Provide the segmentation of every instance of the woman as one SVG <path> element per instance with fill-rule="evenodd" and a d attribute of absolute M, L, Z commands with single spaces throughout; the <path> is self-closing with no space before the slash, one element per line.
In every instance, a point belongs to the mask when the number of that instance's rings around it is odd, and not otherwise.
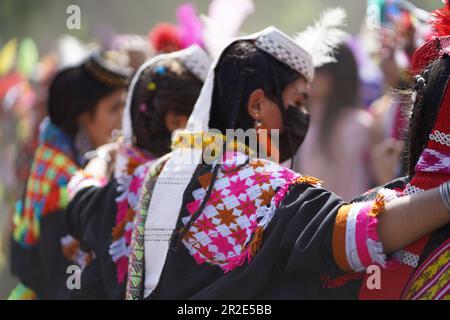
<path fill-rule="evenodd" d="M 135 76 L 130 89 L 123 124 L 125 141 L 120 145 L 115 172 L 115 178 L 103 188 L 88 187 L 89 179 L 84 178 L 82 171 L 69 182 L 70 193 L 75 194 L 66 211 L 67 224 L 71 235 L 80 240 L 82 249 L 94 252 L 96 259 L 82 272 L 81 289 L 71 292 L 71 298 L 78 299 L 94 298 L 99 299 L 124 299 L 128 260 L 128 254 L 134 215 L 142 182 L 154 160 L 170 152 L 170 141 L 172 132 L 180 128 L 184 128 L 197 98 L 210 63 L 210 59 L 204 51 L 196 46 L 171 54 L 157 56 L 146 63 Z M 99 165 L 105 168 L 106 164 L 99 159 Z M 99 171 L 94 167 L 93 172 Z"/>
<path fill-rule="evenodd" d="M 409 175 L 388 184 L 385 188 L 391 189 L 402 195 L 418 193 L 437 187 L 441 184 L 450 180 L 450 174 L 448 166 L 450 159 L 450 151 L 447 139 L 450 128 L 448 121 L 448 117 L 450 106 L 450 90 L 449 86 L 450 64 L 450 37 L 445 29 L 450 23 L 450 9 L 447 4 L 446 8 L 434 12 L 434 16 L 441 16 L 442 19 L 432 25 L 434 29 L 434 38 L 426 43 L 413 54 L 412 72 L 415 76 L 414 89 L 412 96 L 413 104 L 409 127 Z M 446 224 L 442 228 L 426 235 L 397 253 L 403 263 L 393 270 L 381 270 L 380 290 L 369 290 L 364 284 L 367 278 L 362 275 L 347 274 L 339 279 L 332 279 L 324 274 L 324 285 L 329 286 L 338 283 L 341 288 L 343 297 L 365 299 L 425 299 L 429 300 L 440 299 L 444 300 L 450 298 L 450 270 L 448 266 L 450 258 L 450 244 L 449 240 L 450 230 L 450 225 Z M 374 197 L 378 190 L 374 190 L 358 198 L 357 201 L 366 201 Z"/>
<path fill-rule="evenodd" d="M 369 158 L 370 128 L 373 120 L 371 115 L 362 108 L 359 95 L 360 87 L 357 64 L 351 49 L 345 45 L 341 45 L 338 49 L 335 56 L 337 62 L 329 64 L 317 69 L 308 105 L 308 109 L 311 115 L 311 125 L 307 137 L 298 154 L 295 168 L 300 168 L 297 172 L 306 172 L 324 181 L 323 187 L 337 194 L 347 201 L 371 188 Z"/>
<path fill-rule="evenodd" d="M 330 61 L 317 50 L 314 57 L 304 49 L 306 42 L 296 42 L 276 29 L 269 28 L 257 34 L 234 42 L 226 48 L 210 73 L 188 124 L 188 131 L 174 138 L 175 147 L 170 157 L 160 161 L 145 183 L 141 198 L 140 211 L 134 227 L 129 269 L 127 299 L 240 299 L 263 298 L 313 298 L 321 292 L 320 279 L 312 276 L 320 273 L 343 274 L 332 254 L 333 230 L 338 212 L 350 209 L 340 198 L 317 186 L 317 179 L 300 175 L 274 162 L 260 159 L 249 161 L 246 153 L 229 150 L 223 154 L 217 151 L 215 161 L 206 164 L 201 147 L 208 146 L 221 136 L 208 137 L 199 143 L 194 140 L 210 127 L 224 134 L 227 129 L 249 129 L 254 128 L 281 129 L 279 149 L 281 162 L 291 158 L 302 141 L 308 126 L 308 118 L 303 107 L 313 75 L 314 63 Z M 390 264 L 385 254 L 394 251 L 449 222 L 450 218 L 437 189 L 418 196 L 385 202 L 382 194 L 376 200 L 350 206 L 352 214 L 348 222 L 357 221 L 353 226 L 362 231 L 357 240 L 355 232 L 348 237 L 355 250 L 341 257 L 357 271 L 376 263 L 386 267 Z M 304 289 L 316 284 L 317 291 L 312 293 Z M 355 251 L 364 255 L 364 259 L 355 259 Z M 325 21 L 335 21 L 328 15 L 324 15 Z"/>
<path fill-rule="evenodd" d="M 11 270 L 25 286 L 34 291 L 38 299 L 53 299 L 64 298 L 67 293 L 66 280 L 67 276 L 66 271 L 71 262 L 64 257 L 61 242 L 67 234 L 62 210 L 67 206 L 67 185 L 72 175 L 85 164 L 84 154 L 109 141 L 113 130 L 119 127 L 128 78 L 127 70 L 103 54 L 94 54 L 81 65 L 62 70 L 55 77 L 49 89 L 48 108 L 49 117 L 41 124 L 40 143 L 36 151 L 23 199 L 18 203 L 14 219 L 13 238 L 11 242 Z M 23 286 L 19 286 L 19 291 L 13 292 L 12 298 L 22 298 L 16 294 L 24 293 Z"/>

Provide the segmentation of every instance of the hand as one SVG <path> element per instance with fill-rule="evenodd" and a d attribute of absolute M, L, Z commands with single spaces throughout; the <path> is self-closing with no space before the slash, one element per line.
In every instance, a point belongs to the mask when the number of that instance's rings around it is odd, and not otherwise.
<path fill-rule="evenodd" d="M 91 159 L 86 166 L 84 170 L 88 173 L 100 178 L 107 178 L 111 175 L 114 168 L 115 159 L 118 149 L 118 143 L 111 143 L 102 146 L 91 152 L 86 155 L 87 157 Z"/>

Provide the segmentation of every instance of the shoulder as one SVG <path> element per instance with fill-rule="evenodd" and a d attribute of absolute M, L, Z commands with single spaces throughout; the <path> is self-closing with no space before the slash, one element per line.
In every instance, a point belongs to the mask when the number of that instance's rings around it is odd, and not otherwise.
<path fill-rule="evenodd" d="M 394 180 L 382 186 L 380 186 L 373 188 L 369 190 L 363 194 L 358 196 L 351 201 L 352 203 L 355 202 L 370 201 L 375 199 L 379 192 L 385 189 L 390 190 L 396 191 L 397 192 L 401 192 L 410 180 L 410 178 L 406 176 Z"/>
<path fill-rule="evenodd" d="M 46 175 L 47 176 L 55 178 L 54 176 L 61 175 L 72 176 L 79 168 L 77 165 L 70 157 L 59 150 L 49 145 L 44 143 L 44 144 L 39 145 L 36 151 L 34 161 L 36 170 L 42 173 L 45 171 Z"/>

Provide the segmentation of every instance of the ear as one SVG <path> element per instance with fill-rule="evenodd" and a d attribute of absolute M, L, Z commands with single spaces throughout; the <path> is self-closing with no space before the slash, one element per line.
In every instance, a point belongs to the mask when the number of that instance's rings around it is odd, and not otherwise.
<path fill-rule="evenodd" d="M 247 110 L 249 114 L 255 121 L 259 121 L 261 118 L 261 104 L 265 98 L 265 94 L 263 90 L 261 89 L 256 89 L 251 93 L 249 97 L 247 106 Z"/>
<path fill-rule="evenodd" d="M 165 125 L 168 131 L 172 132 L 178 129 L 182 129 L 186 127 L 188 119 L 188 117 L 184 115 L 182 115 L 172 111 L 169 111 L 165 116 Z"/>

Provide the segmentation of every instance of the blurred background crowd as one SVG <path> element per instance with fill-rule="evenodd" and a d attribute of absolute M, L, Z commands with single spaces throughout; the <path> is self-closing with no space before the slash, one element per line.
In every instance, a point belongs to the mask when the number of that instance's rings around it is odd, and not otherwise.
<path fill-rule="evenodd" d="M 323 179 L 326 188 L 349 200 L 373 186 L 381 185 L 406 172 L 401 158 L 405 148 L 403 142 L 409 102 L 401 95 L 408 87 L 409 75 L 408 71 L 412 53 L 424 40 L 428 31 L 424 25 L 428 12 L 442 6 L 439 0 L 370 0 L 366 1 L 340 0 L 307 1 L 303 0 L 256 0 L 246 11 L 246 19 L 239 33 L 247 34 L 273 24 L 291 35 L 312 23 L 325 7 L 341 6 L 348 12 L 347 41 L 336 53 L 337 63 L 327 65 L 317 70 L 309 102 L 312 124 L 306 140 L 296 156 L 295 170 Z M 130 66 L 136 69 L 148 58 L 158 53 L 178 50 L 195 41 L 198 36 L 192 30 L 201 31 L 202 15 L 212 15 L 211 0 L 191 0 L 188 5 L 182 1 L 131 0 L 67 1 L 45 0 L 0 0 L 0 298 L 6 298 L 16 281 L 9 275 L 7 253 L 14 204 L 22 195 L 30 164 L 37 141 L 39 125 L 46 115 L 46 99 L 49 82 L 57 70 L 78 62 L 93 48 L 126 52 Z M 71 5 L 77 5 L 81 10 L 81 29 L 67 29 L 66 22 L 69 15 L 65 10 Z M 185 26 L 193 21 L 199 22 L 198 30 L 193 26 Z M 207 48 L 214 54 L 215 48 Z M 196 16 L 198 20 L 186 18 Z M 182 33 L 189 29 L 189 34 Z"/>

